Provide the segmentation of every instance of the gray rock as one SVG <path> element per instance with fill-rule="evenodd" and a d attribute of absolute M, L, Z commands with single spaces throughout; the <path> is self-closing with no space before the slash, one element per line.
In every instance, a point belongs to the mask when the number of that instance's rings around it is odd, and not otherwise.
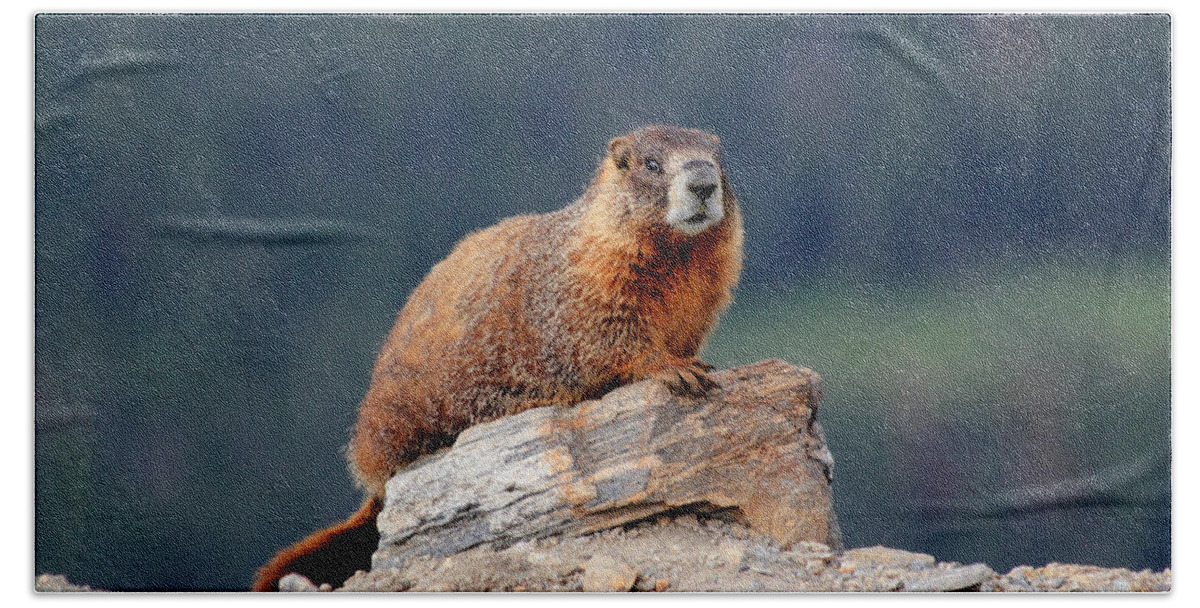
<path fill-rule="evenodd" d="M 283 577 L 278 584 L 279 591 L 284 592 L 317 592 L 321 589 L 309 579 L 297 573 L 292 573 Z"/>
<path fill-rule="evenodd" d="M 936 559 L 931 555 L 878 546 L 853 549 L 845 552 L 845 556 L 850 561 L 861 563 L 870 562 L 894 566 L 907 567 L 912 566 L 931 567 L 936 563 Z"/>
<path fill-rule="evenodd" d="M 980 584 L 997 574 L 985 564 L 978 563 L 969 565 L 928 571 L 905 581 L 903 590 L 910 592 L 931 592 L 954 591 L 968 589 Z"/>
<path fill-rule="evenodd" d="M 51 592 L 91 592 L 100 591 L 85 585 L 77 585 L 69 581 L 65 575 L 51 574 L 42 574 L 35 578 L 35 591 L 40 593 Z"/>

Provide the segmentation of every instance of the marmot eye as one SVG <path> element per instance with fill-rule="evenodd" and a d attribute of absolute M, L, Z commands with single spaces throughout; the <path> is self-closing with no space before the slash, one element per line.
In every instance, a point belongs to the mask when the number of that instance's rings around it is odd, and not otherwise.
<path fill-rule="evenodd" d="M 660 166 L 657 160 L 649 158 L 645 160 L 645 166 L 647 170 L 656 173 L 660 171 Z"/>

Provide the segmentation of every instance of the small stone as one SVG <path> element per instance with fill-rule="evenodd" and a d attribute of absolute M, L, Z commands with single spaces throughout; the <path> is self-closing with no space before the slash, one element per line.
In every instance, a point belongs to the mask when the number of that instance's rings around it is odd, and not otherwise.
<path fill-rule="evenodd" d="M 812 554 L 823 556 L 830 555 L 832 552 L 829 546 L 822 543 L 810 541 L 799 541 L 792 546 L 790 550 L 795 553 Z"/>
<path fill-rule="evenodd" d="M 927 592 L 956 591 L 976 586 L 996 575 L 986 564 L 978 563 L 944 570 L 939 570 L 932 574 L 911 579 L 905 582 L 904 590 L 911 592 Z"/>
<path fill-rule="evenodd" d="M 587 562 L 584 566 L 584 574 L 582 582 L 583 591 L 592 593 L 601 592 L 627 592 L 632 588 L 637 578 L 637 571 L 623 562 L 611 556 L 605 555 L 598 555 Z"/>
<path fill-rule="evenodd" d="M 665 579 L 659 579 L 655 581 L 654 587 L 654 591 L 658 592 L 662 592 L 666 590 L 669 585 L 669 581 Z"/>
<path fill-rule="evenodd" d="M 750 565 L 748 568 L 749 570 L 758 574 L 770 577 L 774 575 L 773 571 L 769 568 L 763 566 L 757 565 Z"/>
<path fill-rule="evenodd" d="M 332 584 L 328 583 L 323 583 L 317 588 L 323 592 L 328 592 L 333 590 Z"/>
<path fill-rule="evenodd" d="M 41 574 L 35 580 L 35 591 L 40 592 L 86 592 L 97 591 L 86 585 L 77 585 L 70 582 L 65 575 L 49 574 Z"/>
<path fill-rule="evenodd" d="M 319 587 L 306 577 L 297 573 L 291 573 L 279 579 L 278 586 L 279 592 L 315 592 L 320 591 Z"/>
<path fill-rule="evenodd" d="M 741 564 L 745 556 L 745 549 L 734 543 L 723 543 L 721 546 L 721 552 L 725 560 L 725 563 L 732 564 Z"/>
<path fill-rule="evenodd" d="M 936 559 L 931 555 L 878 546 L 860 548 L 846 551 L 845 555 L 853 561 L 872 562 L 904 567 L 908 566 L 931 567 L 936 563 Z"/>

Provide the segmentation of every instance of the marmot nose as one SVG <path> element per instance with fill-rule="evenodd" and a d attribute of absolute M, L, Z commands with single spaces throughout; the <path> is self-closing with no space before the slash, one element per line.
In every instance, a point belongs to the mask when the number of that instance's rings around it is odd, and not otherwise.
<path fill-rule="evenodd" d="M 706 202 L 716 189 L 717 185 L 713 183 L 700 183 L 696 184 L 689 184 L 688 189 L 699 198 L 701 202 Z"/>

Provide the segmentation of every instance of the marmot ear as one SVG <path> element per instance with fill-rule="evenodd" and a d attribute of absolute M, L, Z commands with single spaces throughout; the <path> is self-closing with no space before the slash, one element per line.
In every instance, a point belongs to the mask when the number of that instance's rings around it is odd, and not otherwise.
<path fill-rule="evenodd" d="M 627 169 L 633 152 L 632 147 L 632 143 L 628 135 L 612 139 L 608 145 L 609 154 L 613 159 L 615 166 L 619 169 Z"/>

